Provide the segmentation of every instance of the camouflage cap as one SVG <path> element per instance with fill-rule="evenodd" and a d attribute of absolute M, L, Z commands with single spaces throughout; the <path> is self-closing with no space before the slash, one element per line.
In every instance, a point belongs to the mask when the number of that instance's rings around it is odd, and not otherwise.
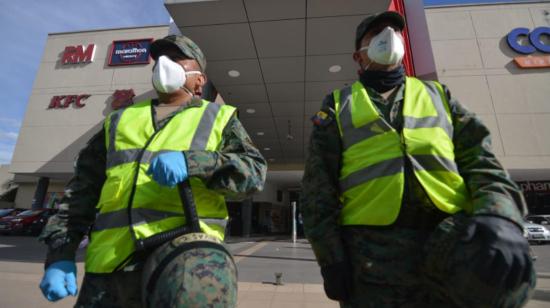
<path fill-rule="evenodd" d="M 405 20 L 403 16 L 399 13 L 394 11 L 384 11 L 386 12 L 377 13 L 369 15 L 358 25 L 356 30 L 355 45 L 357 51 L 359 49 L 360 43 L 363 38 L 368 31 L 370 27 L 381 21 L 389 21 L 396 25 L 401 31 L 405 26 Z"/>
<path fill-rule="evenodd" d="M 203 53 L 198 46 L 189 38 L 185 36 L 181 35 L 170 35 L 160 39 L 154 41 L 151 46 L 150 51 L 151 57 L 156 61 L 158 57 L 162 54 L 162 51 L 168 47 L 175 46 L 188 58 L 193 59 L 197 61 L 203 73 L 206 69 L 206 59 Z"/>

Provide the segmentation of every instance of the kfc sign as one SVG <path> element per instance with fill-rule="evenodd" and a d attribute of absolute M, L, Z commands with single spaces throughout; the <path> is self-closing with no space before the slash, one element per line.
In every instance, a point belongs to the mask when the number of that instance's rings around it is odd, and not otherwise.
<path fill-rule="evenodd" d="M 61 63 L 64 64 L 70 64 L 89 63 L 93 61 L 95 53 L 96 48 L 95 44 L 89 44 L 85 49 L 83 45 L 69 46 L 65 47 L 62 58 Z"/>
<path fill-rule="evenodd" d="M 150 46 L 153 39 L 139 39 L 133 40 L 113 41 L 112 47 L 110 53 L 108 65 L 113 66 L 124 65 L 145 64 L 149 63 Z"/>
<path fill-rule="evenodd" d="M 68 107 L 72 104 L 75 108 L 81 108 L 85 106 L 86 105 L 82 102 L 87 99 L 92 95 L 84 94 L 82 95 L 68 95 L 56 96 L 52 97 L 52 98 L 48 107 L 48 109 L 64 109 Z"/>

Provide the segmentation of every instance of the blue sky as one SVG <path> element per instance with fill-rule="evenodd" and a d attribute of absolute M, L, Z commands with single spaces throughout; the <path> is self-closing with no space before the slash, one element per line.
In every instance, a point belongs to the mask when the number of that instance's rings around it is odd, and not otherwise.
<path fill-rule="evenodd" d="M 163 4 L 163 0 L 21 0 L 5 0 L 0 7 L 0 37 L 2 37 L 2 47 L 0 51 L 0 118 L 0 164 L 8 164 L 11 160 L 12 154 L 34 80 L 41 58 L 46 41 L 48 33 L 108 28 L 168 24 L 170 17 Z"/>
<path fill-rule="evenodd" d="M 0 50 L 0 112 L 0 164 L 6 164 L 10 162 L 33 83 L 43 51 L 48 33 L 110 28 L 168 24 L 170 17 L 163 4 L 164 0 L 7 0 L 3 0 L 0 11 L 0 35 L 3 39 L 2 46 Z M 491 0 L 425 0 L 425 5 L 489 2 L 502 2 Z"/>

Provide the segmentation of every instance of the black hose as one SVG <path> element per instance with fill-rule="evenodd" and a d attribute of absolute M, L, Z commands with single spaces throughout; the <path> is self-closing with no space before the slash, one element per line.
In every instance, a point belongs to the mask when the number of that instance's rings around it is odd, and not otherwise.
<path fill-rule="evenodd" d="M 198 215 L 191 188 L 189 180 L 181 182 L 178 185 L 180 197 L 183 207 L 187 225 L 190 229 L 191 232 L 201 232 L 200 227 Z"/>
<path fill-rule="evenodd" d="M 154 248 L 166 242 L 174 239 L 186 233 L 201 232 L 198 215 L 189 180 L 187 180 L 178 184 L 178 188 L 186 220 L 186 225 L 175 229 L 153 235 L 153 236 L 143 239 L 136 240 L 136 250 L 139 251 Z"/>
<path fill-rule="evenodd" d="M 154 248 L 166 242 L 174 239 L 184 234 L 190 233 L 190 230 L 188 226 L 184 226 L 175 229 L 153 235 L 153 236 L 144 239 L 136 240 L 136 250 L 139 251 Z"/>

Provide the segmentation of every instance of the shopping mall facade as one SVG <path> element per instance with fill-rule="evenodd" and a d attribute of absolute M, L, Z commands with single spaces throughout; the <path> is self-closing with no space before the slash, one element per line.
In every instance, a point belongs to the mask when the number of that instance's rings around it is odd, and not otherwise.
<path fill-rule="evenodd" d="M 436 79 L 449 86 L 454 97 L 482 118 L 492 132 L 494 151 L 504 166 L 524 190 L 531 212 L 550 214 L 550 128 L 550 3 L 546 1 L 424 8 L 421 0 L 352 1 L 304 0 L 265 1 L 229 0 L 199 2 L 167 0 L 165 4 L 174 21 L 173 25 L 49 34 L 9 170 L 20 187 L 14 205 L 27 208 L 55 206 L 73 172 L 74 160 L 89 138 L 100 129 L 104 119 L 111 111 L 155 96 L 150 80 L 153 63 L 148 54 L 151 41 L 177 31 L 189 36 L 203 49 L 208 61 L 207 73 L 210 82 L 203 92 L 204 98 L 238 107 L 240 119 L 255 143 L 269 162 L 268 178 L 264 191 L 230 208 L 235 233 L 286 232 L 290 229 L 290 203 L 299 199 L 300 181 L 311 128 L 310 116 L 318 110 L 323 97 L 334 89 L 350 84 L 357 78 L 357 66 L 352 59 L 355 27 L 367 14 L 388 9 L 398 10 L 406 16 L 408 29 L 406 65 L 408 74 L 429 79 Z"/>

